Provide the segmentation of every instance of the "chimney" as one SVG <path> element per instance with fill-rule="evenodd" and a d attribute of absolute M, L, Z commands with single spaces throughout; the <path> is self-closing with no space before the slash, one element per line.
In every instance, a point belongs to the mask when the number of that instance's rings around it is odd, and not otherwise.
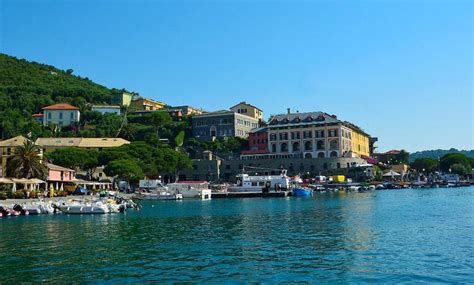
<path fill-rule="evenodd" d="M 287 108 L 287 114 L 290 114 L 291 113 L 291 109 L 289 108 Z"/>

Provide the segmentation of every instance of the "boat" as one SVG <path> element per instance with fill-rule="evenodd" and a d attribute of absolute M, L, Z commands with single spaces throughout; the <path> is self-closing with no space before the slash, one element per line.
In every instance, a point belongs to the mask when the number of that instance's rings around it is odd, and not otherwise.
<path fill-rule="evenodd" d="M 312 196 L 313 192 L 313 190 L 308 188 L 298 187 L 294 187 L 292 190 L 293 196 L 298 197 L 308 197 Z"/>
<path fill-rule="evenodd" d="M 286 170 L 282 170 L 281 175 L 259 176 L 250 176 L 247 174 L 241 174 L 237 175 L 237 184 L 228 187 L 227 190 L 229 192 L 238 192 L 257 193 L 268 192 L 272 191 L 276 192 L 290 189 L 290 179 L 286 175 Z"/>
<path fill-rule="evenodd" d="M 172 193 L 166 189 L 140 189 L 140 191 L 139 192 L 135 194 L 135 197 L 140 200 L 181 200 L 184 196 L 180 193 Z"/>
<path fill-rule="evenodd" d="M 0 214 L 1 212 L 3 217 L 10 216 L 19 216 L 20 214 L 20 212 L 8 208 L 3 206 L 0 206 Z"/>
<path fill-rule="evenodd" d="M 18 204 L 16 204 L 13 206 L 13 210 L 14 210 L 20 213 L 20 215 L 29 215 L 29 211 L 24 209 L 23 207 Z"/>
<path fill-rule="evenodd" d="M 100 201 L 96 202 L 93 202 L 89 203 L 79 202 L 59 205 L 58 208 L 63 212 L 67 214 L 105 214 L 110 212 L 109 207 L 107 204 L 103 203 Z"/>
<path fill-rule="evenodd" d="M 184 199 L 191 198 L 196 198 L 205 200 L 207 199 L 211 199 L 211 191 L 209 188 L 209 183 L 206 181 L 183 181 L 179 182 L 167 184 L 168 189 L 170 192 L 182 194 Z"/>

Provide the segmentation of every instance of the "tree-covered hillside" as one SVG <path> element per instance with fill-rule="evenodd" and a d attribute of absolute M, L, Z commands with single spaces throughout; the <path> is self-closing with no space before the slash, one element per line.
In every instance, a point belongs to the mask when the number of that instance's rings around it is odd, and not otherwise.
<path fill-rule="evenodd" d="M 109 103 L 111 99 L 112 90 L 93 82 L 87 78 L 83 78 L 74 75 L 71 69 L 64 71 L 51 66 L 16 58 L 5 54 L 0 54 L 0 138 L 7 138 L 26 133 L 37 127 L 33 121 L 31 115 L 40 112 L 42 107 L 56 103 L 67 102 L 79 107 L 84 111 L 87 103 Z"/>
<path fill-rule="evenodd" d="M 459 150 L 452 148 L 453 149 L 445 150 L 438 149 L 436 150 L 428 150 L 416 152 L 410 154 L 410 162 L 414 161 L 418 158 L 429 158 L 436 159 L 436 160 L 446 155 L 446 154 L 455 153 L 461 153 L 467 156 L 468 157 L 474 158 L 474 150 Z"/>

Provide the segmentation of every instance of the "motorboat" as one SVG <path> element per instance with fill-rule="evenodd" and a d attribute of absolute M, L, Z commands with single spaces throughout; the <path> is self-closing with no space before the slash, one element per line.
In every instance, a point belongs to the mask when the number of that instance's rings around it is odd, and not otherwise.
<path fill-rule="evenodd" d="M 196 198 L 205 200 L 211 198 L 211 191 L 209 188 L 209 183 L 205 181 L 183 181 L 179 182 L 167 184 L 168 190 L 173 193 L 183 194 L 182 195 L 184 199 L 189 198 Z"/>
<path fill-rule="evenodd" d="M 99 201 L 97 202 L 92 202 L 88 203 L 80 202 L 64 204 L 58 206 L 59 209 L 63 212 L 67 214 L 105 214 L 110 212 L 109 206 L 105 203 Z"/>
<path fill-rule="evenodd" d="M 3 217 L 10 216 L 19 216 L 20 214 L 20 212 L 8 208 L 3 206 L 0 206 L 0 214 L 1 212 Z"/>
<path fill-rule="evenodd" d="M 246 192 L 261 193 L 265 191 L 268 192 L 273 191 L 278 192 L 276 191 L 286 190 L 290 189 L 290 179 L 286 175 L 286 170 L 283 170 L 280 175 L 262 176 L 251 176 L 247 174 L 241 174 L 237 175 L 237 184 L 228 187 L 227 190 L 229 192 Z"/>
<path fill-rule="evenodd" d="M 20 215 L 29 215 L 29 211 L 24 209 L 23 207 L 18 204 L 16 204 L 13 206 L 13 210 L 14 210 L 20 213 Z"/>
<path fill-rule="evenodd" d="M 135 195 L 136 198 L 142 200 L 179 200 L 183 199 L 183 194 L 179 193 L 173 193 L 169 191 L 166 189 L 139 189 L 141 190 L 137 193 Z"/>
<path fill-rule="evenodd" d="M 309 188 L 299 187 L 294 187 L 292 190 L 293 196 L 298 197 L 309 197 L 313 195 L 313 190 Z"/>

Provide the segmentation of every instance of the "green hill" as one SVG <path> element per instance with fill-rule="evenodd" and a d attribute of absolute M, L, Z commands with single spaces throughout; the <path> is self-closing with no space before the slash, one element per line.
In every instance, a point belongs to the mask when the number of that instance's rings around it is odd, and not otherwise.
<path fill-rule="evenodd" d="M 0 54 L 0 138 L 7 138 L 28 132 L 35 127 L 31 115 L 40 112 L 42 107 L 56 103 L 63 102 L 67 102 L 79 107 L 84 111 L 87 103 L 109 103 L 113 90 L 93 82 L 87 78 L 83 78 L 72 74 L 73 72 L 71 69 L 64 71 L 51 66 L 16 58 L 5 54 Z"/>
<path fill-rule="evenodd" d="M 410 153 L 410 162 L 412 162 L 418 158 L 429 158 L 438 159 L 449 153 L 461 153 L 469 157 L 474 158 L 474 150 L 459 150 L 452 148 L 453 149 L 445 150 L 438 149 L 436 150 L 430 150 L 420 151 L 412 153 Z"/>

